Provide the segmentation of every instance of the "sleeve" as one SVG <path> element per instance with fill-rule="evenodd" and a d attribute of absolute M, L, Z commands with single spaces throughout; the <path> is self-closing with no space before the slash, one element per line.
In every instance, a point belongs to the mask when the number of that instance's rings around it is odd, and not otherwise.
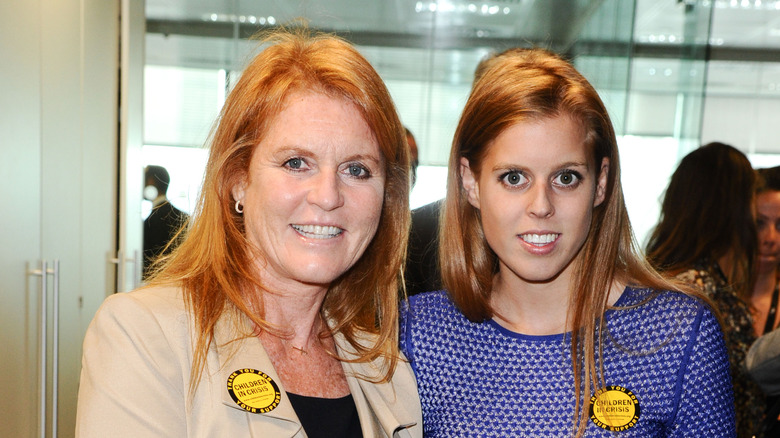
<path fill-rule="evenodd" d="M 736 437 L 735 408 L 729 361 L 721 327 L 711 310 L 703 304 L 691 328 L 692 335 L 686 347 L 688 351 L 683 362 L 678 378 L 677 403 L 677 411 L 670 429 L 669 437 L 709 436 Z"/>
<path fill-rule="evenodd" d="M 768 396 L 773 396 L 780 395 L 780 328 L 775 330 L 758 338 L 749 349 L 746 359 L 746 364 L 748 371 Z"/>
<path fill-rule="evenodd" d="M 82 438 L 101 437 L 186 437 L 185 402 L 185 380 L 189 378 L 182 375 L 182 367 L 176 357 L 186 345 L 171 345 L 171 326 L 164 327 L 156 316 L 130 293 L 111 296 L 101 306 L 87 330 L 83 346 L 82 370 L 78 398 L 76 436 Z"/>

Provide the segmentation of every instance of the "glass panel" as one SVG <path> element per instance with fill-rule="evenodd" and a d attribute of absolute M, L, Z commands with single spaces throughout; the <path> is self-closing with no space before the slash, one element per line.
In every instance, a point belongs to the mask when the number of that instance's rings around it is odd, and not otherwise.
<path fill-rule="evenodd" d="M 547 47 L 573 57 L 577 65 L 601 92 L 622 133 L 625 118 L 633 8 L 633 2 L 593 0 L 554 0 L 539 2 L 512 0 L 475 2 L 458 0 L 366 2 L 359 0 L 289 2 L 266 0 L 242 0 L 226 1 L 184 0 L 175 1 L 147 0 L 147 96 L 145 137 L 147 144 L 188 147 L 199 147 L 205 139 L 230 77 L 240 71 L 245 60 L 257 50 L 256 42 L 245 39 L 257 31 L 278 25 L 306 21 L 309 27 L 337 33 L 352 41 L 374 66 L 387 83 L 403 122 L 414 134 L 420 149 L 420 168 L 411 201 L 413 208 L 443 196 L 446 180 L 446 167 L 452 135 L 471 86 L 476 65 L 487 54 L 520 45 Z M 152 148 L 145 155 L 148 164 L 156 161 Z"/>
<path fill-rule="evenodd" d="M 669 179 L 681 157 L 700 145 L 703 106 L 706 82 L 706 49 L 710 33 L 711 1 L 693 1 L 661 2 L 653 0 L 637 0 L 633 52 L 624 136 L 620 139 L 622 176 L 627 205 L 637 239 L 642 246 L 657 221 L 660 210 L 660 201 Z"/>

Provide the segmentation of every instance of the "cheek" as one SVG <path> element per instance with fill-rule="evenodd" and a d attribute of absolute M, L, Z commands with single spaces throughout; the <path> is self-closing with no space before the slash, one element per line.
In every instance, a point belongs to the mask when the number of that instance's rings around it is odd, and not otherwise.
<path fill-rule="evenodd" d="M 594 209 L 593 204 L 593 197 L 588 197 L 574 200 L 574 199 L 562 202 L 561 205 L 564 206 L 568 204 L 571 208 L 566 208 L 567 214 L 567 221 L 579 230 L 582 234 L 582 240 L 585 240 L 590 229 L 591 223 L 593 219 L 593 213 Z"/>
<path fill-rule="evenodd" d="M 352 200 L 349 215 L 360 223 L 364 227 L 371 231 L 372 236 L 380 221 L 384 199 L 384 186 L 380 186 L 366 187 L 358 191 L 351 196 Z"/>
<path fill-rule="evenodd" d="M 479 214 L 482 230 L 488 245 L 495 251 L 501 243 L 506 239 L 508 235 L 513 235 L 518 229 L 523 220 L 524 215 L 521 208 L 517 208 L 521 205 L 521 199 L 502 199 L 502 197 L 483 192 L 482 197 L 481 207 Z"/>

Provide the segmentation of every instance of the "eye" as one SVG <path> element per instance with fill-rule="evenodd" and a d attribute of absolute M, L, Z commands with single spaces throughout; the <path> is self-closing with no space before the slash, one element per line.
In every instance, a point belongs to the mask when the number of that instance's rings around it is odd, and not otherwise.
<path fill-rule="evenodd" d="M 504 184 L 511 187 L 516 187 L 521 185 L 525 183 L 528 179 L 520 171 L 514 170 L 510 170 L 500 175 L 499 180 Z"/>
<path fill-rule="evenodd" d="M 284 162 L 283 166 L 289 169 L 294 170 L 302 170 L 305 166 L 305 162 L 302 158 L 298 157 L 294 157 Z"/>
<path fill-rule="evenodd" d="M 564 170 L 557 175 L 554 180 L 553 183 L 558 186 L 569 188 L 578 186 L 582 179 L 581 175 L 577 172 L 570 170 Z"/>
<path fill-rule="evenodd" d="M 359 163 L 351 163 L 345 169 L 347 174 L 352 177 L 359 179 L 366 179 L 370 177 L 371 173 L 369 169 L 365 166 Z"/>

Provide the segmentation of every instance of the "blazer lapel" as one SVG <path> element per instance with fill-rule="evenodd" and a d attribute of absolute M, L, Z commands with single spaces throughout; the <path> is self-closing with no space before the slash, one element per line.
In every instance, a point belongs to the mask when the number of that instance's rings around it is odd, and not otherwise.
<path fill-rule="evenodd" d="M 295 413 L 279 377 L 263 347 L 259 339 L 255 336 L 250 336 L 237 340 L 233 340 L 249 331 L 235 330 L 228 318 L 222 317 L 215 328 L 215 343 L 220 366 L 215 378 L 211 378 L 214 394 L 221 394 L 221 400 L 223 404 L 231 409 L 242 411 L 246 417 L 252 437 L 305 437 L 300 421 Z M 235 401 L 228 390 L 228 380 L 234 372 L 251 369 L 263 373 L 275 383 L 281 398 L 280 402 L 268 412 L 248 412 Z"/>
<path fill-rule="evenodd" d="M 413 436 L 406 430 L 412 426 L 417 425 L 417 430 L 421 430 L 421 411 L 417 396 L 417 390 L 416 381 L 409 365 L 403 361 L 399 361 L 394 375 L 391 381 L 387 383 L 373 383 L 358 377 L 365 376 L 375 380 L 382 372 L 377 363 L 360 363 L 342 362 L 348 382 L 360 416 L 364 437 L 378 437 Z M 347 358 L 354 357 L 354 351 L 340 333 L 334 336 L 340 354 Z"/>

